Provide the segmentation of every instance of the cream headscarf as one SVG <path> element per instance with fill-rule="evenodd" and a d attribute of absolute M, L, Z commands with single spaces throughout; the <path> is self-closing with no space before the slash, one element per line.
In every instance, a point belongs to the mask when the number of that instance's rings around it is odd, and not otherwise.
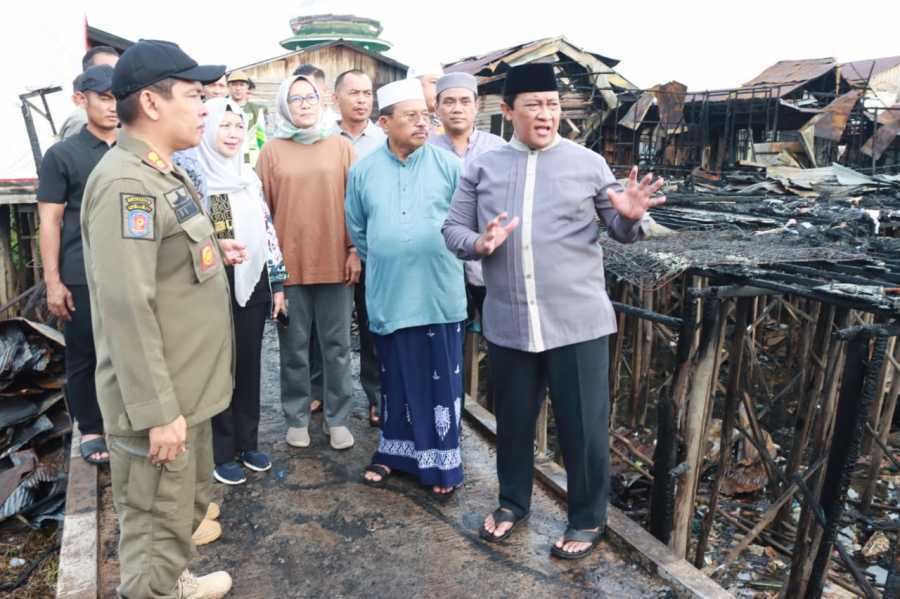
<path fill-rule="evenodd" d="M 246 125 L 246 117 L 239 105 L 227 98 L 215 98 L 206 102 L 208 113 L 205 119 L 205 130 L 198 149 L 198 160 L 205 176 L 209 195 L 227 194 L 231 210 L 235 239 L 247 246 L 248 260 L 234 267 L 235 281 L 235 298 L 239 306 L 245 306 L 252 294 L 266 264 L 268 243 L 261 183 L 254 171 L 244 163 L 240 150 L 233 157 L 226 157 L 216 148 L 219 128 L 228 111 L 240 116 Z"/>

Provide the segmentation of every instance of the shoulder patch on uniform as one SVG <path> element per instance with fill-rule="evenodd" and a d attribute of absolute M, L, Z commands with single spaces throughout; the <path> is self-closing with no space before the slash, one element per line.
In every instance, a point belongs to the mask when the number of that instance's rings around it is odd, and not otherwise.
<path fill-rule="evenodd" d="M 174 210 L 177 222 L 181 224 L 192 217 L 200 213 L 199 208 L 196 203 L 192 198 L 189 191 L 183 186 L 179 186 L 163 194 Z"/>
<path fill-rule="evenodd" d="M 128 239 L 155 240 L 155 205 L 156 199 L 153 195 L 125 193 L 120 193 L 120 197 L 122 217 L 122 237 Z"/>

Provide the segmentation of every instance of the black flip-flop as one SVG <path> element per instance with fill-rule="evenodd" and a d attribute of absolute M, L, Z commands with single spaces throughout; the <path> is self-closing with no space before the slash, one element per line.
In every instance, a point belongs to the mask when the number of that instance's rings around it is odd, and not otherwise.
<path fill-rule="evenodd" d="M 387 467 L 380 464 L 370 464 L 365 467 L 365 472 L 371 472 L 382 477 L 378 480 L 373 480 L 368 478 L 363 475 L 363 482 L 367 485 L 376 488 L 381 488 L 385 486 L 387 479 L 391 476 L 391 472 Z"/>
<path fill-rule="evenodd" d="M 109 453 L 107 445 L 103 437 L 99 437 L 88 441 L 82 441 L 80 444 L 79 451 L 82 458 L 88 463 L 94 465 L 109 464 L 109 458 L 97 459 L 92 457 L 93 454 L 100 453 Z"/>
<path fill-rule="evenodd" d="M 441 493 L 434 490 L 433 486 L 429 488 L 430 495 L 436 499 L 441 502 L 448 502 L 452 498 L 456 491 L 457 487 L 453 487 L 449 492 Z"/>
<path fill-rule="evenodd" d="M 505 531 L 502 535 L 496 535 L 492 532 L 487 530 L 483 524 L 479 531 L 479 535 L 483 540 L 494 543 L 498 543 L 508 538 L 519 524 L 530 516 L 529 512 L 520 517 L 516 517 L 512 510 L 505 508 L 499 508 L 493 512 L 493 516 L 495 527 L 502 523 L 512 523 L 512 526 Z"/>
<path fill-rule="evenodd" d="M 576 560 L 581 559 L 589 555 L 595 548 L 599 542 L 605 529 L 601 526 L 597 531 L 583 530 L 579 530 L 571 528 L 567 528 L 563 536 L 563 547 L 568 542 L 589 543 L 589 547 L 577 552 L 569 552 L 555 545 L 551 545 L 551 554 L 558 558 L 566 560 Z"/>

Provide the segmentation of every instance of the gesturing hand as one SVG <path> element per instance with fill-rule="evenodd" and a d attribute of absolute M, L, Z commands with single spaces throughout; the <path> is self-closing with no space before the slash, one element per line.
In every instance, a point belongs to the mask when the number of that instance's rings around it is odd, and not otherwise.
<path fill-rule="evenodd" d="M 231 266 L 245 262 L 248 258 L 248 253 L 245 245 L 233 239 L 220 239 L 219 244 L 225 264 Z"/>
<path fill-rule="evenodd" d="M 638 183 L 638 167 L 634 166 L 630 172 L 627 186 L 623 192 L 618 192 L 611 189 L 607 190 L 608 197 L 612 205 L 621 216 L 633 220 L 637 220 L 643 217 L 649 209 L 663 204 L 666 200 L 665 196 L 652 197 L 664 185 L 664 180 L 659 178 L 653 183 L 652 174 L 648 174 Z"/>
<path fill-rule="evenodd" d="M 493 253 L 499 246 L 503 244 L 510 234 L 516 229 L 519 224 L 520 220 L 518 216 L 511 219 L 507 225 L 502 223 L 508 219 L 508 213 L 503 212 L 488 223 L 485 232 L 476 240 L 475 247 L 475 251 L 483 256 L 487 256 Z"/>

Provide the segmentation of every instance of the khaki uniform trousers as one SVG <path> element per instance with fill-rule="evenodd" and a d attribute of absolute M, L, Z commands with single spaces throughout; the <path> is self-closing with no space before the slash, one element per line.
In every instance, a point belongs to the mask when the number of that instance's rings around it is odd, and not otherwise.
<path fill-rule="evenodd" d="M 176 582 L 195 553 L 191 535 L 203 519 L 210 501 L 211 476 L 214 465 L 210 420 L 207 420 L 187 429 L 187 451 L 165 466 L 155 466 L 148 460 L 149 436 L 108 436 L 113 497 L 120 529 L 119 552 L 121 583 L 117 590 L 122 599 L 170 599 L 175 597 Z"/>

